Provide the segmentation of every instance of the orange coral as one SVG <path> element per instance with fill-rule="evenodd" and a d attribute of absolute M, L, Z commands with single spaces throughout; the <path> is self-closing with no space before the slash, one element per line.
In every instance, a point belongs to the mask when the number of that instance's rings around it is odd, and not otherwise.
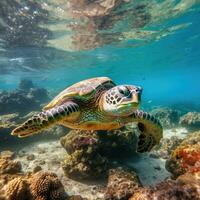
<path fill-rule="evenodd" d="M 174 177 L 176 177 L 187 172 L 195 173 L 196 172 L 200 172 L 200 131 L 187 135 L 189 136 L 184 139 L 184 140 L 176 149 L 172 154 L 171 158 L 166 162 L 166 169 L 172 173 Z"/>
<path fill-rule="evenodd" d="M 179 166 L 184 169 L 183 170 L 191 172 L 196 172 L 200 171 L 200 144 L 196 143 L 198 144 L 190 145 L 185 145 L 181 146 L 175 150 L 174 154 L 173 152 L 173 157 L 177 159 L 177 162 L 179 162 Z"/>
<path fill-rule="evenodd" d="M 192 172 L 196 172 L 200 171 L 200 151 L 200 147 L 198 147 L 199 149 L 195 148 L 197 149 L 191 149 L 189 145 L 188 149 L 187 147 L 185 148 L 178 149 L 176 153 L 179 158 L 181 159 L 180 166 L 186 170 L 187 171 Z"/>

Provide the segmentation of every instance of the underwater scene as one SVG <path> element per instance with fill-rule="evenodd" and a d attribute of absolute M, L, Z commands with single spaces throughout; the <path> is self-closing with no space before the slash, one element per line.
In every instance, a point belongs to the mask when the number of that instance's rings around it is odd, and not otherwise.
<path fill-rule="evenodd" d="M 200 0 L 0 0 L 0 200 L 200 200 Z"/>

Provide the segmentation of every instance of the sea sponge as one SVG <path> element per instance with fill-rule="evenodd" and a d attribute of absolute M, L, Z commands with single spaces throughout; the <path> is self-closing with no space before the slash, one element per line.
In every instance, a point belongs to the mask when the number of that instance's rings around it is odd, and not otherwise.
<path fill-rule="evenodd" d="M 37 200 L 66 200 L 68 196 L 65 192 L 64 188 L 62 184 L 58 178 L 56 174 L 49 172 L 44 172 L 40 171 L 32 175 L 30 179 L 29 180 L 31 193 L 34 199 Z"/>

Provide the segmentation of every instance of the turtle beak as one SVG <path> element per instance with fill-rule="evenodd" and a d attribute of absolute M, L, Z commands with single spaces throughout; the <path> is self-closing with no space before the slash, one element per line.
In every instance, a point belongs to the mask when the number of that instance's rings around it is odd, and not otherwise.
<path fill-rule="evenodd" d="M 131 100 L 123 103 L 119 106 L 122 107 L 125 105 L 129 107 L 130 108 L 138 109 L 136 108 L 138 108 L 140 103 L 141 95 L 140 93 L 133 93 L 132 96 Z"/>
<path fill-rule="evenodd" d="M 136 94 L 132 94 L 132 98 L 130 102 L 133 106 L 133 107 L 137 107 L 137 109 L 140 103 L 141 98 L 141 94 L 139 93 L 134 93 Z"/>
<path fill-rule="evenodd" d="M 132 98 L 130 102 L 131 103 L 132 103 L 134 107 L 138 107 L 141 101 L 142 88 L 140 87 L 138 87 L 138 90 L 133 92 L 132 94 Z"/>

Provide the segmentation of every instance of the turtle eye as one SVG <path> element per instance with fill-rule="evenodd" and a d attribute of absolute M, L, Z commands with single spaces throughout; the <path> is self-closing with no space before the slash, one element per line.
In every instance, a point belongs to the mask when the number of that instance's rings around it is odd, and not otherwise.
<path fill-rule="evenodd" d="M 119 87 L 119 91 L 122 95 L 127 96 L 129 96 L 131 94 L 130 90 L 126 89 L 120 89 Z"/>

